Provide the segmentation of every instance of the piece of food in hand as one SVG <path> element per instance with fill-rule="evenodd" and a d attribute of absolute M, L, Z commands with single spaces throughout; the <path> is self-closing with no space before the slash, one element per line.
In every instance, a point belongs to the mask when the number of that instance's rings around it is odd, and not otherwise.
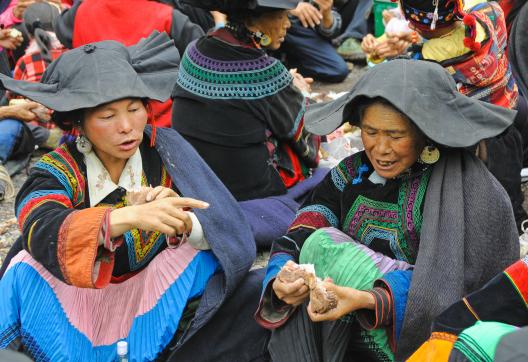
<path fill-rule="evenodd" d="M 310 287 L 310 283 L 312 283 L 315 279 L 315 273 L 314 268 L 312 264 L 297 264 L 289 260 L 283 267 L 279 273 L 278 272 L 277 278 L 284 283 L 291 283 L 296 281 L 299 279 L 303 279 L 306 285 Z"/>
<path fill-rule="evenodd" d="M 21 105 L 29 102 L 29 100 L 22 98 L 14 98 L 16 99 L 11 99 L 9 102 L 9 106 Z"/>
<path fill-rule="evenodd" d="M 18 30 L 13 28 L 9 30 L 9 36 L 14 39 L 16 39 L 23 36 L 21 31 Z"/>
<path fill-rule="evenodd" d="M 328 311 L 337 307 L 337 297 L 333 291 L 330 291 L 325 288 L 323 282 L 319 279 L 316 280 L 314 288 L 310 289 L 310 301 L 312 310 L 316 313 L 321 314 L 328 312 Z"/>
<path fill-rule="evenodd" d="M 129 206 L 137 205 L 141 205 L 147 203 L 146 199 L 149 192 L 153 190 L 153 188 L 144 186 L 135 190 L 127 191 L 126 196 L 126 204 Z"/>
<path fill-rule="evenodd" d="M 317 313 L 325 313 L 328 311 L 337 307 L 337 298 L 334 292 L 328 290 L 324 287 L 324 283 L 320 278 L 316 277 L 314 266 L 313 264 L 296 264 L 289 260 L 283 267 L 276 277 L 283 283 L 291 283 L 296 281 L 299 279 L 303 279 L 305 284 L 310 290 L 310 301 L 312 310 Z"/>

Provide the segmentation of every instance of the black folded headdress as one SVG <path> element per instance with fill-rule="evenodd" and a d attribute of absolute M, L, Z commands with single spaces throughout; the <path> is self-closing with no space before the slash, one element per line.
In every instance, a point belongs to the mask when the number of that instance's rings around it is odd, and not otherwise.
<path fill-rule="evenodd" d="M 471 98 L 460 93 L 453 78 L 443 67 L 436 63 L 424 61 L 398 59 L 375 66 L 363 75 L 347 94 L 331 102 L 312 104 L 304 115 L 305 127 L 311 133 L 322 135 L 329 134 L 346 121 L 359 126 L 361 115 L 361 106 L 369 99 L 382 98 L 411 120 L 428 138 L 438 144 L 456 148 L 473 146 L 481 140 L 497 136 L 513 123 L 516 112 L 508 109 Z"/>
<path fill-rule="evenodd" d="M 167 100 L 177 80 L 178 67 L 180 59 L 179 53 L 174 44 L 167 34 L 156 31 L 147 38 L 140 40 L 136 45 L 127 47 L 116 41 L 103 41 L 89 44 L 67 51 L 49 65 L 44 73 L 40 83 L 22 81 L 0 74 L 0 87 L 11 91 L 59 112 L 68 112 L 100 105 L 125 98 L 145 98 L 160 101 Z"/>
<path fill-rule="evenodd" d="M 184 3 L 211 11 L 215 10 L 227 14 L 245 12 L 253 12 L 257 13 L 262 12 L 278 10 L 289 10 L 295 8 L 300 1 L 301 0 L 183 0 Z"/>

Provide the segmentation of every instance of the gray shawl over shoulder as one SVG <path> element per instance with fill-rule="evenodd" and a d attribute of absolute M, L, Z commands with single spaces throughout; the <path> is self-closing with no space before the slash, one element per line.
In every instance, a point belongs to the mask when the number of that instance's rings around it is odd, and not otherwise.
<path fill-rule="evenodd" d="M 496 179 L 489 173 L 484 164 L 469 152 L 458 149 L 442 150 L 443 155 L 434 168 L 428 187 L 425 201 L 420 244 L 408 298 L 401 335 L 397 345 L 396 360 L 402 360 L 408 357 L 428 338 L 433 319 L 449 306 L 471 292 L 479 288 L 499 272 L 519 258 L 519 241 L 511 204 L 505 191 Z"/>

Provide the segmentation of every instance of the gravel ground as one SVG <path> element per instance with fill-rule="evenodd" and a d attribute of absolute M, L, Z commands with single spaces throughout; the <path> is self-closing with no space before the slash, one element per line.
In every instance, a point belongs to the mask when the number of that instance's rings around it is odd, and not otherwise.
<path fill-rule="evenodd" d="M 13 198 L 8 200 L 0 201 L 0 264 L 2 263 L 8 251 L 12 244 L 20 234 L 16 220 L 14 210 L 14 206 L 15 198 Z M 12 178 L 17 192 L 19 191 L 27 176 L 27 171 L 23 171 L 14 177 Z M 32 159 L 31 164 L 34 164 L 43 153 L 42 151 L 37 151 Z"/>

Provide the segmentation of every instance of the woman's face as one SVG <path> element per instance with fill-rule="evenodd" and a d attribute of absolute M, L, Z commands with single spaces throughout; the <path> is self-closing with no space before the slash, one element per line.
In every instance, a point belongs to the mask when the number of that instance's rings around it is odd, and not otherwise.
<path fill-rule="evenodd" d="M 263 14 L 252 22 L 254 23 L 247 27 L 252 31 L 259 31 L 270 37 L 272 43 L 266 47 L 272 50 L 278 50 L 285 38 L 288 29 L 290 28 L 291 24 L 288 18 L 288 11 L 284 10 L 269 12 Z"/>
<path fill-rule="evenodd" d="M 425 144 L 416 130 L 407 118 L 391 106 L 380 103 L 373 103 L 364 110 L 361 121 L 362 139 L 365 149 L 366 154 L 371 162 L 376 172 L 381 176 L 388 179 L 396 177 L 413 165 L 417 160 Z"/>
<path fill-rule="evenodd" d="M 143 131 L 148 119 L 147 111 L 140 98 L 130 98 L 113 102 L 96 107 L 86 111 L 82 130 L 84 134 L 92 144 L 96 153 L 101 160 L 125 160 L 131 157 L 135 153 L 141 142 L 143 137 Z"/>

